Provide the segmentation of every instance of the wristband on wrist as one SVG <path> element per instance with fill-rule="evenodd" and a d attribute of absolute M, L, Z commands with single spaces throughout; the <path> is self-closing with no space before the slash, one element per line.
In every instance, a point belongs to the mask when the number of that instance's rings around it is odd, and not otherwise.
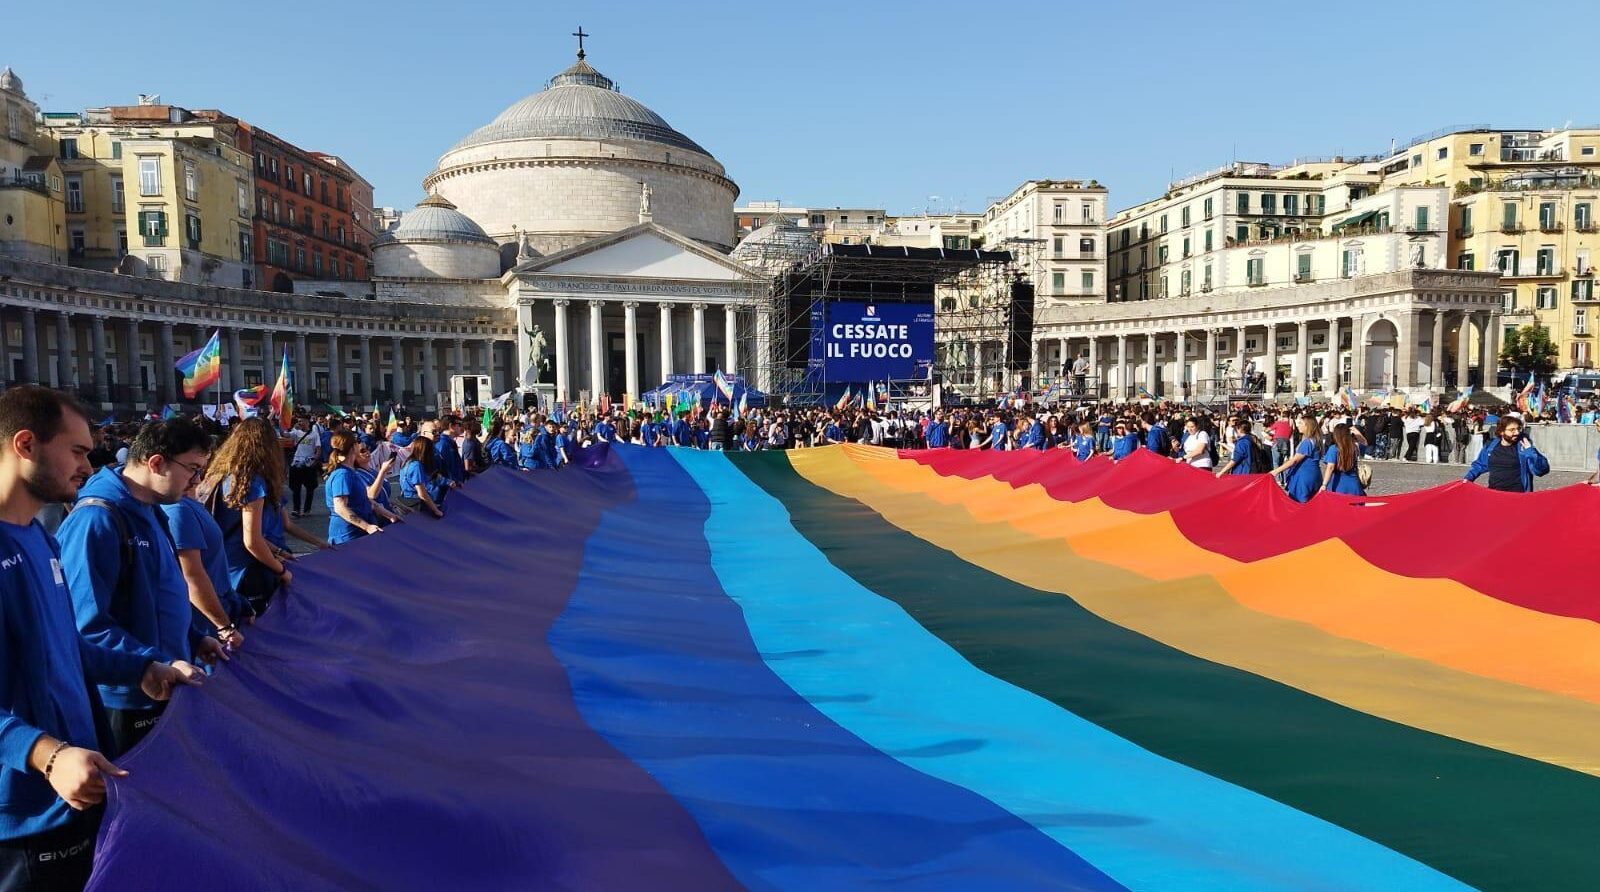
<path fill-rule="evenodd" d="M 236 623 L 231 622 L 225 625 L 216 627 L 216 631 L 219 635 L 223 635 L 236 632 L 238 628 Z"/>
<path fill-rule="evenodd" d="M 43 770 L 44 776 L 48 779 L 51 775 L 55 761 L 60 752 L 71 745 L 65 740 L 58 742 L 56 747 L 52 751 L 47 760 Z"/>

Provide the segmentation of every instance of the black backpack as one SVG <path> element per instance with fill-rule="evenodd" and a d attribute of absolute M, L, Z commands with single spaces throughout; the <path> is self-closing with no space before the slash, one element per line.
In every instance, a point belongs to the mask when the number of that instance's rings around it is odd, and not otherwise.
<path fill-rule="evenodd" d="M 1272 470 L 1273 466 L 1271 451 L 1255 437 L 1250 436 L 1250 472 L 1264 474 Z"/>

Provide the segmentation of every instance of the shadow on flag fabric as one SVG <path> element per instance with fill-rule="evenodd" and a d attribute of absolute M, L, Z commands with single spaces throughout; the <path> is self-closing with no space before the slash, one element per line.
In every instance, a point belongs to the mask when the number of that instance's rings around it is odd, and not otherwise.
<path fill-rule="evenodd" d="M 292 429 L 294 404 L 292 376 L 287 347 L 282 354 L 279 376 L 269 399 L 269 406 L 276 417 L 281 430 L 286 431 Z"/>
<path fill-rule="evenodd" d="M 182 391 L 187 399 L 195 399 L 206 389 L 218 383 L 221 377 L 220 348 L 220 330 L 215 330 L 203 345 L 179 359 L 175 366 L 181 376 Z"/>

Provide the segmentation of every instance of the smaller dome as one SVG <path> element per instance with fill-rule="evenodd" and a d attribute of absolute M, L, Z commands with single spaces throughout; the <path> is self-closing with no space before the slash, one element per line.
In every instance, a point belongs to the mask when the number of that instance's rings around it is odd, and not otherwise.
<path fill-rule="evenodd" d="M 474 221 L 441 196 L 431 195 L 418 204 L 412 211 L 404 213 L 396 226 L 375 236 L 374 246 L 395 242 L 432 241 L 451 241 L 484 244 L 498 249 L 497 243 Z"/>
<path fill-rule="evenodd" d="M 782 271 L 814 254 L 820 247 L 819 239 L 813 231 L 801 226 L 793 219 L 779 214 L 746 236 L 731 252 L 732 259 L 771 273 Z"/>
<path fill-rule="evenodd" d="M 0 71 L 0 89 L 8 90 L 19 94 L 23 93 L 23 82 L 8 65 L 7 67 Z"/>

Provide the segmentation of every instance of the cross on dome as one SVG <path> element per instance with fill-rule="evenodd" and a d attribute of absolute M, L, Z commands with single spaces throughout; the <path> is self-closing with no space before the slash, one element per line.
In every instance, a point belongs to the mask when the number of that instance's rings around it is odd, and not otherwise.
<path fill-rule="evenodd" d="M 571 34 L 578 39 L 578 46 L 577 59 L 582 60 L 585 58 L 584 39 L 592 35 L 585 33 L 581 25 L 580 25 L 577 31 Z"/>

